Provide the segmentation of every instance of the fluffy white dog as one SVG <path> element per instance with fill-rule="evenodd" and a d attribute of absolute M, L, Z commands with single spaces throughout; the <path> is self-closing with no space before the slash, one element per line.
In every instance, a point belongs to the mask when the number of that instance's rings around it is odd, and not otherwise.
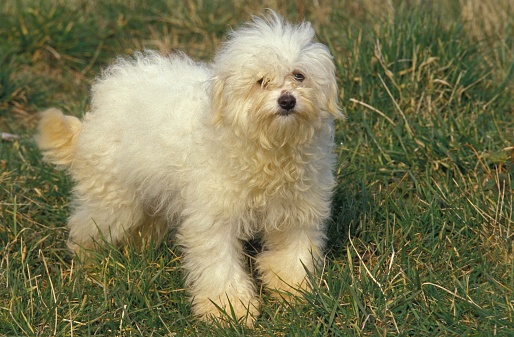
<path fill-rule="evenodd" d="M 212 64 L 196 63 L 184 55 L 161 56 L 155 52 L 138 53 L 132 58 L 120 58 L 93 84 L 91 109 L 81 121 L 75 117 L 65 116 L 56 108 L 43 112 L 37 141 L 47 160 L 68 168 L 76 185 L 74 189 L 74 208 L 69 219 L 69 247 L 81 257 L 104 239 L 115 245 L 126 243 L 130 237 L 141 237 L 158 242 L 172 229 L 176 229 L 176 239 L 183 248 L 183 263 L 187 273 L 186 283 L 191 293 L 194 313 L 203 318 L 224 317 L 219 308 L 236 314 L 249 326 L 258 314 L 258 299 L 251 276 L 246 272 L 242 241 L 256 237 L 263 240 L 263 252 L 255 258 L 262 283 L 269 288 L 292 293 L 309 287 L 306 270 L 312 271 L 322 256 L 325 238 L 325 221 L 328 217 L 334 184 L 333 121 L 341 115 L 337 105 L 338 96 L 333 59 L 327 47 L 313 40 L 314 32 L 308 22 L 293 26 L 272 12 L 263 18 L 257 18 L 231 33 L 216 55 Z"/>

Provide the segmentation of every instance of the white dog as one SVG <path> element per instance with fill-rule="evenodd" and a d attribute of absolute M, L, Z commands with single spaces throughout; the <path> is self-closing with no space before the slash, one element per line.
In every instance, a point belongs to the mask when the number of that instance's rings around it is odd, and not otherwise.
<path fill-rule="evenodd" d="M 120 58 L 93 84 L 91 110 L 81 120 L 51 108 L 42 114 L 37 142 L 49 161 L 68 168 L 76 185 L 74 189 L 74 208 L 69 219 L 69 247 L 81 257 L 104 239 L 115 245 L 126 243 L 130 237 L 141 237 L 158 242 L 172 229 L 176 229 L 176 239 L 183 248 L 183 261 L 187 274 L 186 283 L 191 292 L 194 313 L 205 319 L 223 317 L 220 308 L 235 314 L 251 327 L 258 312 L 258 301 L 254 284 L 245 267 L 242 241 L 256 237 L 263 239 L 263 252 L 255 258 L 262 283 L 271 289 L 293 293 L 309 287 L 306 270 L 312 271 L 322 256 L 325 238 L 325 221 L 329 215 L 331 198 L 335 180 L 332 172 L 335 159 L 333 151 L 334 118 L 342 116 L 337 106 L 338 96 L 333 59 L 327 47 L 313 40 L 314 32 L 308 22 L 293 26 L 272 12 L 267 16 L 255 19 L 231 33 L 216 55 L 213 64 L 196 63 L 182 54 L 164 57 L 154 52 L 137 53 L 133 58 Z"/>

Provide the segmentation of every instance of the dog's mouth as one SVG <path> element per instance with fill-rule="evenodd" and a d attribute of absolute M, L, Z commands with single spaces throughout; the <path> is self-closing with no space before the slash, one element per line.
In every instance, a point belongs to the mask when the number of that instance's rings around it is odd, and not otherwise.
<path fill-rule="evenodd" d="M 295 110 L 293 109 L 285 110 L 287 109 L 280 109 L 277 113 L 277 115 L 284 117 L 289 116 L 295 113 Z"/>

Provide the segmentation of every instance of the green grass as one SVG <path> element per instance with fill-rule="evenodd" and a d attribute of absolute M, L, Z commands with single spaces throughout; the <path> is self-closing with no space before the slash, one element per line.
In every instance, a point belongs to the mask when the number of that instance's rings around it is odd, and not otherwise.
<path fill-rule="evenodd" d="M 0 335 L 77 336 L 506 336 L 514 335 L 513 175 L 514 171 L 514 5 L 511 0 L 483 1 L 383 2 L 378 0 L 350 1 L 291 2 L 287 5 L 246 1 L 153 1 L 143 6 L 139 1 L 5 0 L 0 7 L 0 131 L 18 135 L 18 140 L 0 140 Z M 229 26 L 235 26 L 266 7 L 274 7 L 293 21 L 301 14 L 315 25 L 319 40 L 329 45 L 335 57 L 341 91 L 341 107 L 348 118 L 337 125 L 338 182 L 329 229 L 329 242 L 325 266 L 312 277 L 317 287 L 300 302 L 283 303 L 262 295 L 262 312 L 253 331 L 236 324 L 224 327 L 202 323 L 192 318 L 180 264 L 180 252 L 171 241 L 140 253 L 131 247 L 101 251 L 99 264 L 86 267 L 78 266 L 66 250 L 65 240 L 71 182 L 65 174 L 44 163 L 32 139 L 38 111 L 54 105 L 78 116 L 88 109 L 90 82 L 113 57 L 143 48 L 165 51 L 182 50 L 199 59 L 209 60 Z"/>

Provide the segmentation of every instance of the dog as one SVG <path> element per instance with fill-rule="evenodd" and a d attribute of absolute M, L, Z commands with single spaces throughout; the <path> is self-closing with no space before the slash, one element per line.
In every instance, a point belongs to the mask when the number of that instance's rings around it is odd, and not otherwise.
<path fill-rule="evenodd" d="M 313 40 L 315 33 L 310 23 L 291 24 L 271 10 L 230 32 L 210 64 L 196 62 L 183 54 L 163 56 L 153 51 L 140 52 L 131 57 L 119 58 L 93 83 L 90 111 L 80 120 L 53 108 L 42 113 L 36 141 L 46 160 L 68 169 L 75 184 L 72 213 L 69 219 L 69 248 L 83 259 L 104 240 L 118 246 L 138 237 L 157 244 L 172 230 L 182 250 L 186 286 L 190 290 L 193 313 L 203 319 L 224 319 L 224 314 L 231 312 L 246 325 L 252 326 L 259 312 L 259 302 L 255 285 L 245 267 L 243 241 L 255 238 L 262 240 L 262 252 L 255 257 L 258 274 L 263 284 L 275 294 L 296 294 L 310 287 L 307 275 L 322 261 L 333 190 L 335 186 L 334 120 L 343 117 L 338 105 L 338 91 L 333 58 L 327 46 Z"/>

